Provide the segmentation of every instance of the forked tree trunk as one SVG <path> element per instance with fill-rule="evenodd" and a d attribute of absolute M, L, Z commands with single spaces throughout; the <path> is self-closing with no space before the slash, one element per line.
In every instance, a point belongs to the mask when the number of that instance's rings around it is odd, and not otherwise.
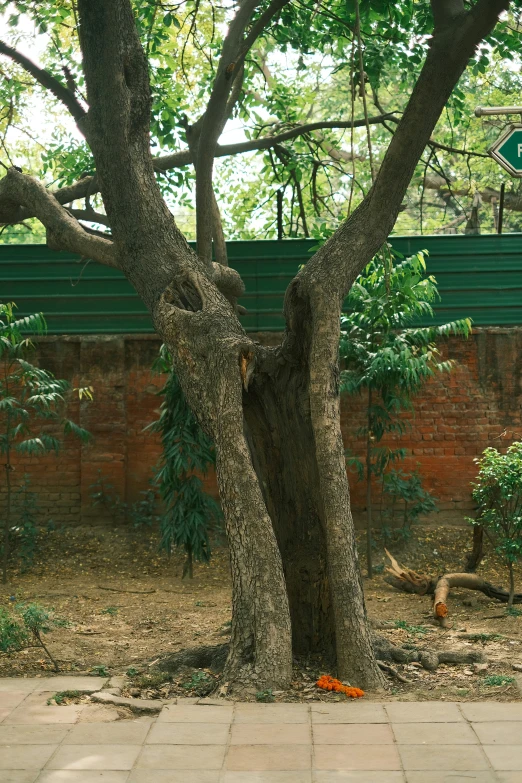
<path fill-rule="evenodd" d="M 155 179 L 149 141 L 151 101 L 147 62 L 137 35 L 132 6 L 128 0 L 79 0 L 79 30 L 90 110 L 80 122 L 94 156 L 100 188 L 111 227 L 114 258 L 152 314 L 156 329 L 168 346 L 187 401 L 216 446 L 216 470 L 230 548 L 233 595 L 231 646 L 223 678 L 233 684 L 250 684 L 258 689 L 289 686 L 292 666 L 292 638 L 295 652 L 335 649 L 338 676 L 366 689 L 381 684 L 366 616 L 351 513 L 343 443 L 340 430 L 338 353 L 341 303 L 356 276 L 387 239 L 416 166 L 446 102 L 479 41 L 490 31 L 508 0 L 479 0 L 468 14 L 461 3 L 436 3 L 435 32 L 423 70 L 369 196 L 289 284 L 285 301 L 286 334 L 280 349 L 261 349 L 244 333 L 233 305 L 243 289 L 234 271 L 212 264 L 206 251 L 196 257 L 175 225 Z M 212 197 L 211 164 L 197 187 L 198 227 L 208 225 Z M 226 102 L 229 68 L 220 68 L 203 123 L 217 142 L 212 116 L 221 95 Z M 240 3 L 235 21 L 245 16 L 250 4 Z"/>

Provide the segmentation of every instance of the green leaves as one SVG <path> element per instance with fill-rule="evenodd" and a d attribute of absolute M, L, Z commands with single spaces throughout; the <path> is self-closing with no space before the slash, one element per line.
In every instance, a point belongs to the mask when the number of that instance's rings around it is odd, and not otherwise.
<path fill-rule="evenodd" d="M 90 438 L 89 433 L 70 419 L 64 417 L 67 399 L 72 385 L 64 379 L 58 379 L 50 372 L 30 362 L 28 358 L 34 347 L 26 333 L 45 333 L 46 325 L 43 315 L 39 313 L 16 319 L 14 303 L 0 303 L 0 453 L 6 455 L 8 476 L 12 470 L 11 455 L 15 452 L 26 457 L 46 455 L 53 452 L 57 455 L 62 445 L 60 435 L 72 434 L 84 442 Z M 3 549 L 4 582 L 7 577 L 7 567 L 9 552 L 19 538 L 29 554 L 23 558 L 27 563 L 31 559 L 35 538 L 29 513 L 24 516 L 23 503 L 21 509 L 14 508 L 15 524 L 11 521 L 12 511 L 5 514 L 4 525 L 8 546 Z M 77 390 L 81 399 L 92 399 L 92 387 Z M 10 501 L 12 491 L 11 480 L 8 480 L 8 495 Z"/>
<path fill-rule="evenodd" d="M 439 352 L 435 340 L 455 334 L 467 337 L 471 330 L 471 319 L 464 319 L 435 327 L 420 328 L 412 325 L 417 318 L 432 314 L 431 303 L 438 295 L 435 279 L 426 273 L 425 252 L 420 252 L 407 259 L 397 259 L 390 246 L 386 246 L 368 266 L 352 287 L 346 303 L 349 313 L 341 318 L 340 357 L 344 367 L 341 373 L 341 391 L 353 394 L 369 388 L 377 393 L 380 403 L 373 405 L 370 412 L 372 434 L 379 441 L 385 433 L 403 426 L 396 414 L 411 405 L 411 396 L 417 392 L 425 381 L 436 372 L 446 372 L 452 369 L 451 361 L 438 361 Z"/>
<path fill-rule="evenodd" d="M 517 562 L 522 555 L 522 442 L 514 442 L 503 455 L 495 448 L 486 448 L 481 458 L 476 460 L 479 466 L 479 473 L 476 482 L 472 484 L 472 495 L 477 507 L 476 519 L 467 519 L 472 524 L 481 525 L 494 535 L 496 551 L 509 563 Z"/>
<path fill-rule="evenodd" d="M 167 381 L 160 393 L 164 396 L 159 419 L 146 428 L 161 435 L 163 454 L 155 476 L 167 508 L 160 520 L 160 548 L 170 554 L 175 547 L 184 549 L 190 563 L 192 559 L 208 563 L 211 553 L 209 530 L 220 527 L 222 514 L 219 505 L 202 490 L 202 481 L 195 473 L 205 475 L 211 465 L 215 464 L 215 451 L 212 443 L 203 431 L 187 403 L 176 375 L 166 345 L 160 348 L 160 354 L 154 365 L 156 371 L 168 373 Z"/>

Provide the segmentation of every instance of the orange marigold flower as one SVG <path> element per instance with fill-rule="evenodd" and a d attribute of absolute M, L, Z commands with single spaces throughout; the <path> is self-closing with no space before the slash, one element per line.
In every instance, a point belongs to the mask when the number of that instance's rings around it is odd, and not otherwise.
<path fill-rule="evenodd" d="M 364 691 L 358 688 L 343 685 L 343 683 L 329 675 L 322 675 L 316 683 L 318 687 L 329 691 L 333 691 L 343 693 L 348 697 L 353 698 L 359 698 L 364 696 Z"/>

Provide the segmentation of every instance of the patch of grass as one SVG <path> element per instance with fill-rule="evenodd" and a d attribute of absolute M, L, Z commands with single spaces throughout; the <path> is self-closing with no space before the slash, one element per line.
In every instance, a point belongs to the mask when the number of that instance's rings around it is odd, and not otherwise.
<path fill-rule="evenodd" d="M 518 617 L 522 616 L 522 610 L 519 609 L 515 607 L 508 607 L 506 610 L 506 615 L 514 617 Z"/>
<path fill-rule="evenodd" d="M 416 636 L 423 635 L 429 632 L 429 629 L 422 625 L 418 626 L 410 624 L 403 620 L 397 620 L 394 624 L 395 628 L 404 630 L 408 633 Z"/>
<path fill-rule="evenodd" d="M 119 609 L 113 606 L 109 606 L 107 607 L 101 611 L 101 614 L 114 615 L 118 614 Z"/>
<path fill-rule="evenodd" d="M 60 705 L 64 704 L 68 700 L 72 698 L 76 698 L 80 697 L 80 692 L 76 690 L 67 690 L 65 691 L 57 692 L 51 697 L 47 700 L 47 705 L 51 705 L 53 704 Z"/>
<path fill-rule="evenodd" d="M 482 684 L 487 687 L 502 686 L 511 684 L 515 682 L 515 678 L 513 676 L 505 675 L 489 675 L 483 679 Z"/>
<path fill-rule="evenodd" d="M 275 698 L 271 689 L 261 691 L 257 692 L 255 697 L 257 702 L 270 703 L 275 702 Z"/>
<path fill-rule="evenodd" d="M 138 674 L 138 670 L 136 668 L 132 667 L 130 667 L 126 672 L 126 676 L 129 677 L 134 677 Z"/>

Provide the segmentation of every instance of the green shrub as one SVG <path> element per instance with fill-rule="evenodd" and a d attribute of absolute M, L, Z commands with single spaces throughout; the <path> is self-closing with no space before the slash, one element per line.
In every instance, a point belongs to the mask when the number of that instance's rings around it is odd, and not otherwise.
<path fill-rule="evenodd" d="M 482 457 L 475 460 L 479 466 L 477 481 L 473 485 L 472 495 L 477 507 L 476 519 L 467 518 L 472 525 L 480 525 L 488 531 L 494 540 L 496 552 L 503 558 L 508 568 L 509 576 L 509 590 L 508 609 L 512 609 L 515 591 L 513 565 L 522 557 L 522 442 L 514 442 L 503 455 L 497 449 L 490 447 L 484 450 Z"/>

